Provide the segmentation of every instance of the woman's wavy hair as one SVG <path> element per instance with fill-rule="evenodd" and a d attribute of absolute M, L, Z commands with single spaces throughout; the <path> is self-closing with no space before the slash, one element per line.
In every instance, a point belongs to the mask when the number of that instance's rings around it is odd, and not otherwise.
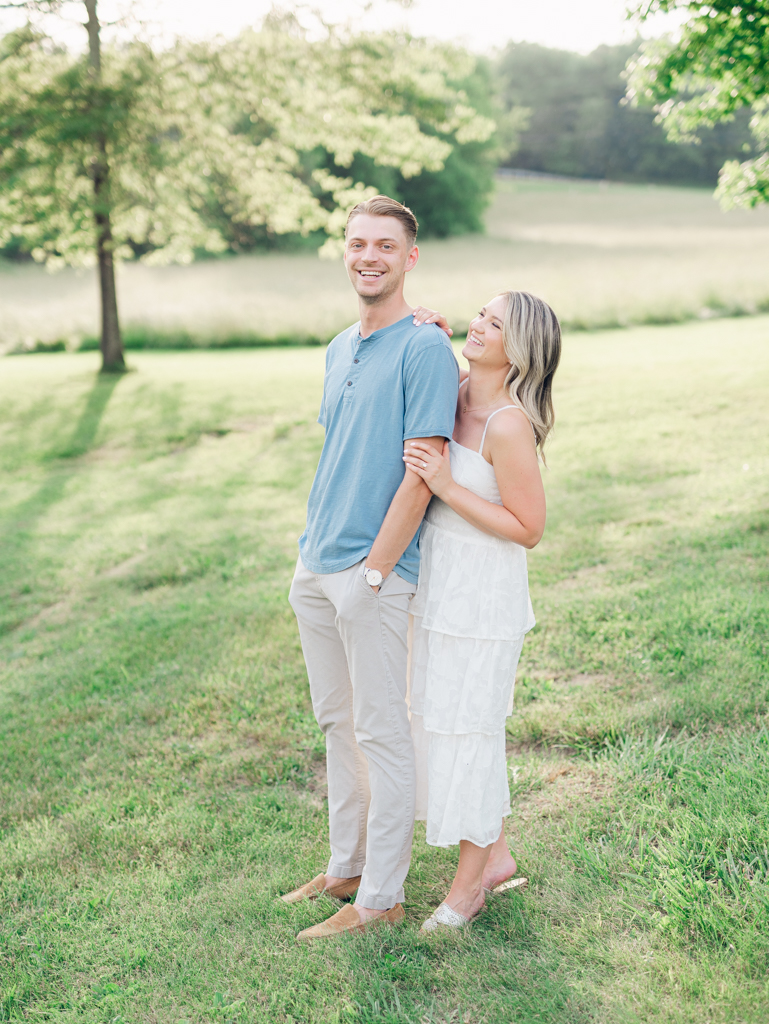
<path fill-rule="evenodd" d="M 508 299 L 503 328 L 504 351 L 512 365 L 505 379 L 505 388 L 511 400 L 523 409 L 531 421 L 539 454 L 544 463 L 543 447 L 555 420 L 552 398 L 552 381 L 561 356 L 561 331 L 558 318 L 547 303 L 535 296 L 523 291 L 509 290 L 500 294 Z"/>

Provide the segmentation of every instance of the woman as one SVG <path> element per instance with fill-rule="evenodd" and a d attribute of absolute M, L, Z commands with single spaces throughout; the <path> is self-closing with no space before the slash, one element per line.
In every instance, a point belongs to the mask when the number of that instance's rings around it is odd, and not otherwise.
<path fill-rule="evenodd" d="M 417 817 L 427 820 L 427 843 L 439 846 L 460 845 L 459 867 L 446 899 L 423 925 L 423 930 L 466 926 L 484 907 L 484 890 L 511 888 L 526 881 L 512 878 L 517 869 L 504 838 L 503 819 L 510 811 L 505 744 L 505 718 L 512 710 L 514 677 L 525 634 L 535 623 L 529 598 L 525 549 L 534 547 L 542 537 L 547 511 L 537 458 L 553 425 L 552 381 L 560 356 L 560 326 L 548 304 L 526 292 L 508 291 L 492 299 L 472 321 L 463 352 L 470 371 L 462 374 L 453 439 L 440 452 L 421 442 L 407 442 L 404 459 L 408 469 L 421 477 L 435 494 L 424 521 L 420 542 L 421 564 L 418 590 L 412 602 L 412 632 L 410 656 L 410 710 L 418 773 Z M 446 326 L 444 318 L 420 307 L 414 319 Z"/>

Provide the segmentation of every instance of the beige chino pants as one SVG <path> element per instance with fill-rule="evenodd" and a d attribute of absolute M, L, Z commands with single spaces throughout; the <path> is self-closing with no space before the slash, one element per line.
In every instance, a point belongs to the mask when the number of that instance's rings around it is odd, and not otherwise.
<path fill-rule="evenodd" d="M 415 767 L 406 700 L 408 606 L 416 588 L 391 571 L 376 594 L 362 577 L 364 562 L 334 574 L 316 574 L 306 570 L 299 559 L 288 599 L 297 617 L 315 716 L 326 738 L 331 858 L 326 873 L 339 877 L 363 875 L 356 899 L 362 906 L 376 910 L 389 909 L 404 899 L 403 884 L 409 868 L 414 823 Z"/>

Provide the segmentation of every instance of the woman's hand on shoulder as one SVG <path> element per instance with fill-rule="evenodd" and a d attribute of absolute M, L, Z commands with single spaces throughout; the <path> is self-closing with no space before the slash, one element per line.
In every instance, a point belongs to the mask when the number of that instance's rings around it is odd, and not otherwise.
<path fill-rule="evenodd" d="M 519 521 L 526 531 L 527 537 L 523 543 L 529 548 L 535 547 L 543 535 L 546 518 L 546 507 L 544 491 L 532 427 L 526 415 L 520 410 L 515 409 L 493 417 L 489 425 L 486 444 L 486 449 L 491 459 L 503 504 Z"/>
<path fill-rule="evenodd" d="M 449 326 L 446 317 L 441 313 L 422 306 L 417 306 L 413 313 L 413 321 L 414 325 L 420 325 L 426 323 L 435 323 L 447 334 L 449 338 L 453 336 L 453 331 Z"/>
<path fill-rule="evenodd" d="M 439 497 L 445 496 L 453 484 L 449 454 L 449 446 L 448 441 L 444 441 L 443 449 L 441 453 L 430 445 L 420 441 L 405 441 L 403 460 L 406 464 L 407 468 L 422 478 L 433 493 Z"/>

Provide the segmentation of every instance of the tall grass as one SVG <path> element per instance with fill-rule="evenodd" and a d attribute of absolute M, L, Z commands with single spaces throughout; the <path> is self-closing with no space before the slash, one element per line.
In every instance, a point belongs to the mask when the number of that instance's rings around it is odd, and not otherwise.
<path fill-rule="evenodd" d="M 634 185 L 523 179 L 519 181 L 501 180 L 487 218 L 487 235 L 423 242 L 419 266 L 409 277 L 409 300 L 444 310 L 460 332 L 484 301 L 506 287 L 526 288 L 549 300 L 569 330 L 666 323 L 754 313 L 769 310 L 769 210 L 722 212 L 707 190 Z M 278 253 L 212 260 L 185 267 L 150 268 L 136 264 L 123 265 L 118 279 L 128 348 L 218 346 L 325 341 L 358 317 L 355 299 L 341 263 L 325 263 L 312 254 Z M 5 264 L 0 275 L 0 350 L 75 347 L 96 336 L 98 307 L 94 274 L 71 271 L 51 276 L 39 267 Z"/>

